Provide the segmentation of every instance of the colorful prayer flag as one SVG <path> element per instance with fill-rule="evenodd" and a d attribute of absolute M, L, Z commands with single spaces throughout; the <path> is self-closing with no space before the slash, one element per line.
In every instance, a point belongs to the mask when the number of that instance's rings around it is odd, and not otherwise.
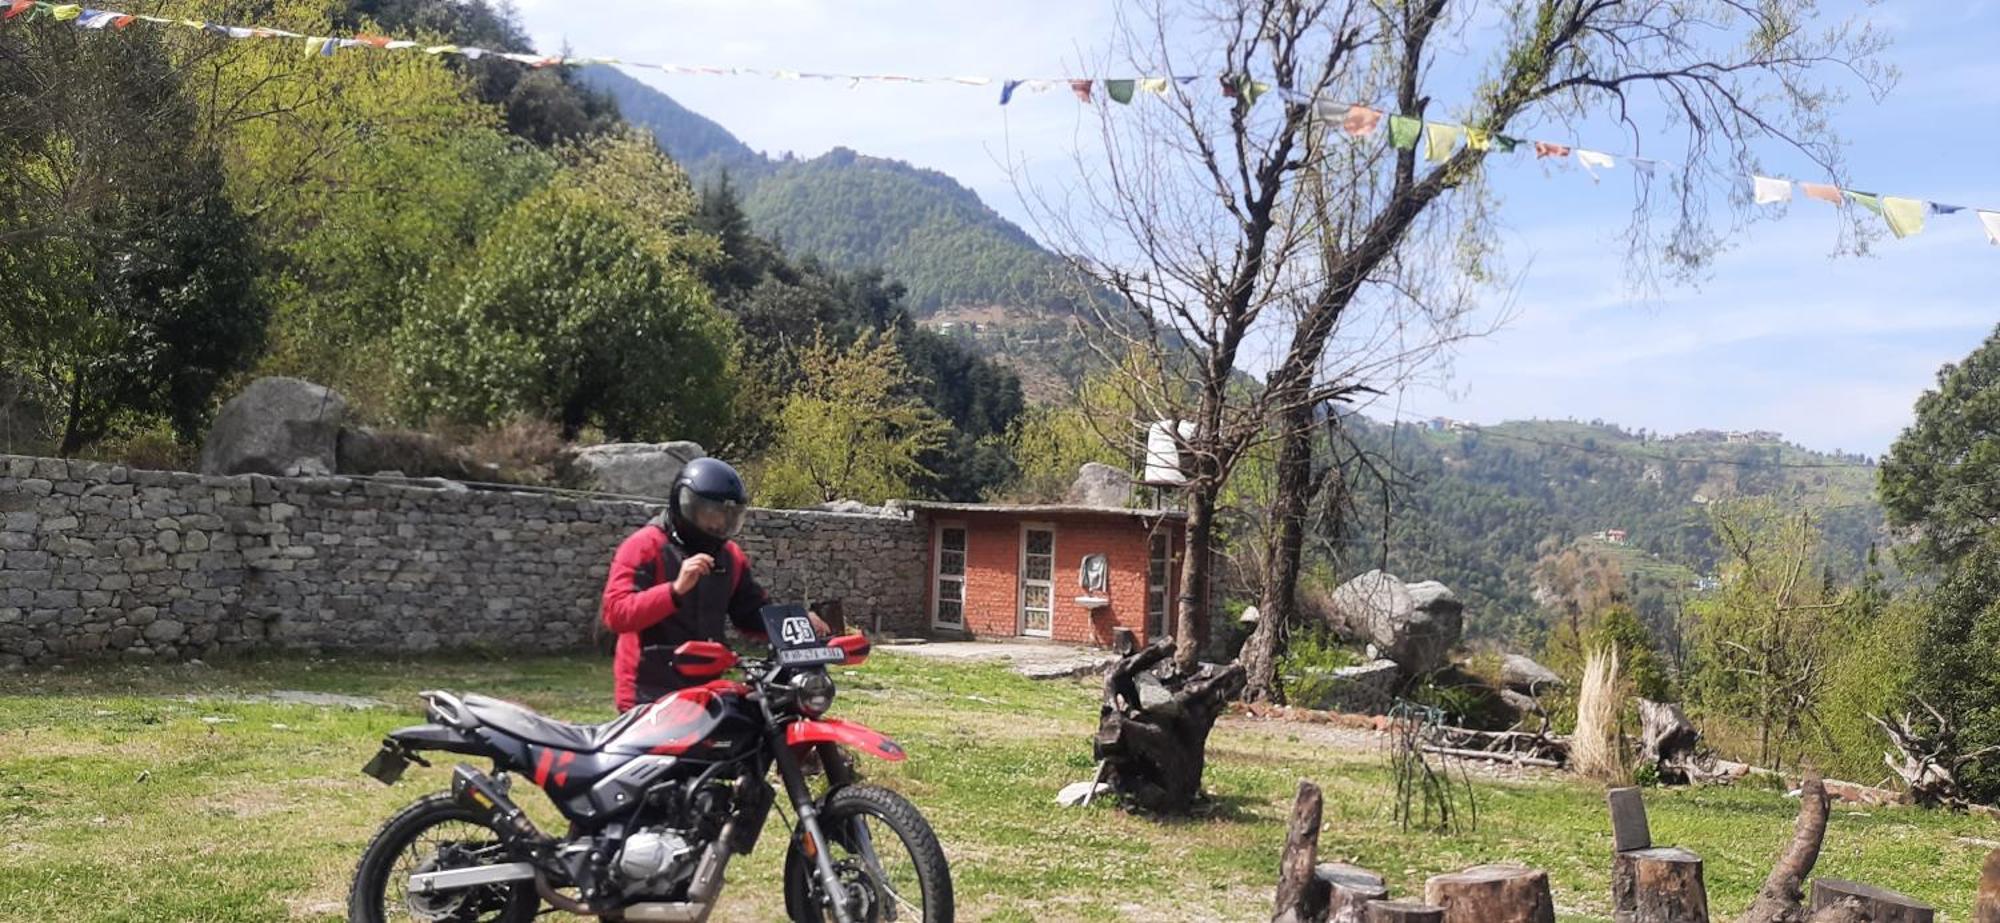
<path fill-rule="evenodd" d="M 15 0 L 7 9 L 3 15 L 5 19 L 11 20 L 20 14 L 36 6 L 36 0 Z"/>
<path fill-rule="evenodd" d="M 1092 81 L 1087 79 L 1077 79 L 1069 81 L 1069 85 L 1079 101 L 1087 104 L 1092 101 Z"/>
<path fill-rule="evenodd" d="M 1239 97 L 1239 85 L 1236 79 L 1228 76 L 1221 76 L 1219 79 L 1222 95 L 1226 98 L 1234 99 Z"/>
<path fill-rule="evenodd" d="M 1148 92 L 1159 94 L 1165 94 L 1169 87 L 1170 82 L 1168 78 L 1152 77 L 1140 79 L 1139 87 Z"/>
<path fill-rule="evenodd" d="M 1003 82 L 1000 97 L 1000 105 L 1004 106 L 1008 104 L 1016 89 L 1022 85 L 1023 81 L 1018 79 L 1010 79 Z"/>
<path fill-rule="evenodd" d="M 1963 210 L 1963 206 L 1950 205 L 1933 202 L 1929 204 L 1930 211 L 1934 214 L 1943 215 L 1954 214 Z"/>
<path fill-rule="evenodd" d="M 1488 131 L 1468 126 L 1466 130 L 1467 145 L 1472 149 L 1485 152 L 1491 148 L 1492 136 Z"/>
<path fill-rule="evenodd" d="M 1842 190 L 1848 199 L 1862 206 L 1879 215 L 1883 214 L 1883 208 L 1879 198 L 1874 194 L 1849 190 Z"/>
<path fill-rule="evenodd" d="M 1843 203 L 1843 198 L 1839 189 L 1834 185 L 1801 182 L 1797 185 L 1805 197 L 1839 205 Z"/>
<path fill-rule="evenodd" d="M 1123 104 L 1129 104 L 1133 97 L 1136 84 L 1135 80 L 1129 79 L 1113 79 L 1104 81 L 1107 94 L 1116 102 Z"/>
<path fill-rule="evenodd" d="M 1785 180 L 1753 175 L 1753 199 L 1756 204 L 1775 204 L 1791 200 L 1793 192 L 1791 182 Z"/>
<path fill-rule="evenodd" d="M 1390 139 L 1394 147 L 1400 150 L 1414 150 L 1418 139 L 1423 130 L 1423 123 L 1418 119 L 1401 115 L 1393 115 L 1390 119 Z"/>
<path fill-rule="evenodd" d="M 1595 177 L 1595 169 L 1609 169 L 1614 167 L 1616 162 L 1611 155 L 1600 152 L 1582 149 L 1575 149 L 1575 155 L 1579 163 Z"/>
<path fill-rule="evenodd" d="M 1251 80 L 1247 76 L 1240 78 L 1238 90 L 1247 105 L 1254 105 L 1258 98 L 1270 89 L 1268 84 Z"/>
<path fill-rule="evenodd" d="M 1513 153 L 1519 146 L 1525 142 L 1521 139 L 1501 134 L 1495 134 L 1492 139 L 1493 148 L 1502 153 Z"/>
<path fill-rule="evenodd" d="M 82 13 L 81 5 L 70 4 L 53 6 L 50 11 L 55 21 L 65 21 L 77 19 Z"/>
<path fill-rule="evenodd" d="M 1534 141 L 1534 148 L 1538 158 L 1567 158 L 1571 153 L 1571 147 L 1542 141 Z"/>
<path fill-rule="evenodd" d="M 2000 212 L 1979 210 L 1977 214 L 1989 238 L 1989 242 L 1995 245 L 2000 245 Z"/>
<path fill-rule="evenodd" d="M 1882 211 L 1892 231 L 1898 239 L 1919 233 L 1923 230 L 1928 209 L 1928 204 L 1921 200 L 1889 196 L 1881 198 Z"/>
<path fill-rule="evenodd" d="M 1426 147 L 1425 152 L 1425 160 L 1435 163 L 1443 163 L 1448 160 L 1456 150 L 1464 131 L 1463 126 L 1437 123 L 1425 123 L 1424 127 Z"/>
<path fill-rule="evenodd" d="M 1342 120 L 1342 129 L 1348 134 L 1356 137 L 1367 136 L 1376 131 L 1379 126 L 1383 112 L 1360 105 L 1349 106 Z"/>
<path fill-rule="evenodd" d="M 1652 176 L 1660 162 L 1649 158 L 1631 157 L 1626 160 L 1638 171 L 1648 176 Z"/>

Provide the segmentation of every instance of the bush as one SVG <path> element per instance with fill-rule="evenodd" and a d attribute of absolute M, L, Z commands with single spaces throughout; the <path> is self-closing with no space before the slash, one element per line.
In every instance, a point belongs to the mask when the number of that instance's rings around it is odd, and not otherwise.
<path fill-rule="evenodd" d="M 1297 705 L 1315 707 L 1331 693 L 1334 687 L 1331 676 L 1335 670 L 1360 664 L 1361 658 L 1357 653 L 1341 644 L 1331 631 L 1321 626 L 1313 626 L 1293 632 L 1276 666 L 1279 684 L 1287 702 Z"/>

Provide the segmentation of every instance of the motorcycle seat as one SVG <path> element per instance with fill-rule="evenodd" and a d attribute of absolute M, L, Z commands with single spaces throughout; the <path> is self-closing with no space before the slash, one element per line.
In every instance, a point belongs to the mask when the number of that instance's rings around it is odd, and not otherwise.
<path fill-rule="evenodd" d="M 546 717 L 515 703 L 479 695 L 465 695 L 462 700 L 466 712 L 482 725 L 531 743 L 577 752 L 593 752 L 599 749 L 639 716 L 641 709 L 633 709 L 618 718 L 603 724 L 576 724 Z"/>

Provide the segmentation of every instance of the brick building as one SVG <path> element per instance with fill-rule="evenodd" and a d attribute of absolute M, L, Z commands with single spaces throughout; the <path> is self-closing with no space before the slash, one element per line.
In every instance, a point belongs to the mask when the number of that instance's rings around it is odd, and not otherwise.
<path fill-rule="evenodd" d="M 1183 512 L 1060 505 L 988 505 L 905 501 L 930 534 L 929 575 L 925 592 L 926 615 L 934 634 L 985 637 L 1032 637 L 1106 646 L 1114 644 L 1114 628 L 1129 629 L 1138 645 L 1170 633 L 1185 539 Z"/>

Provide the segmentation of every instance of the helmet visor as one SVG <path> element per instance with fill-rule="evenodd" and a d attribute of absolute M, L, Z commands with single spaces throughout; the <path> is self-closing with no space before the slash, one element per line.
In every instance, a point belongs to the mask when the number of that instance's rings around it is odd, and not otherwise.
<path fill-rule="evenodd" d="M 681 486 L 678 498 L 680 514 L 686 524 L 717 540 L 731 539 L 738 531 L 745 516 L 746 506 L 739 502 L 710 498 L 697 493 L 691 487 Z"/>

